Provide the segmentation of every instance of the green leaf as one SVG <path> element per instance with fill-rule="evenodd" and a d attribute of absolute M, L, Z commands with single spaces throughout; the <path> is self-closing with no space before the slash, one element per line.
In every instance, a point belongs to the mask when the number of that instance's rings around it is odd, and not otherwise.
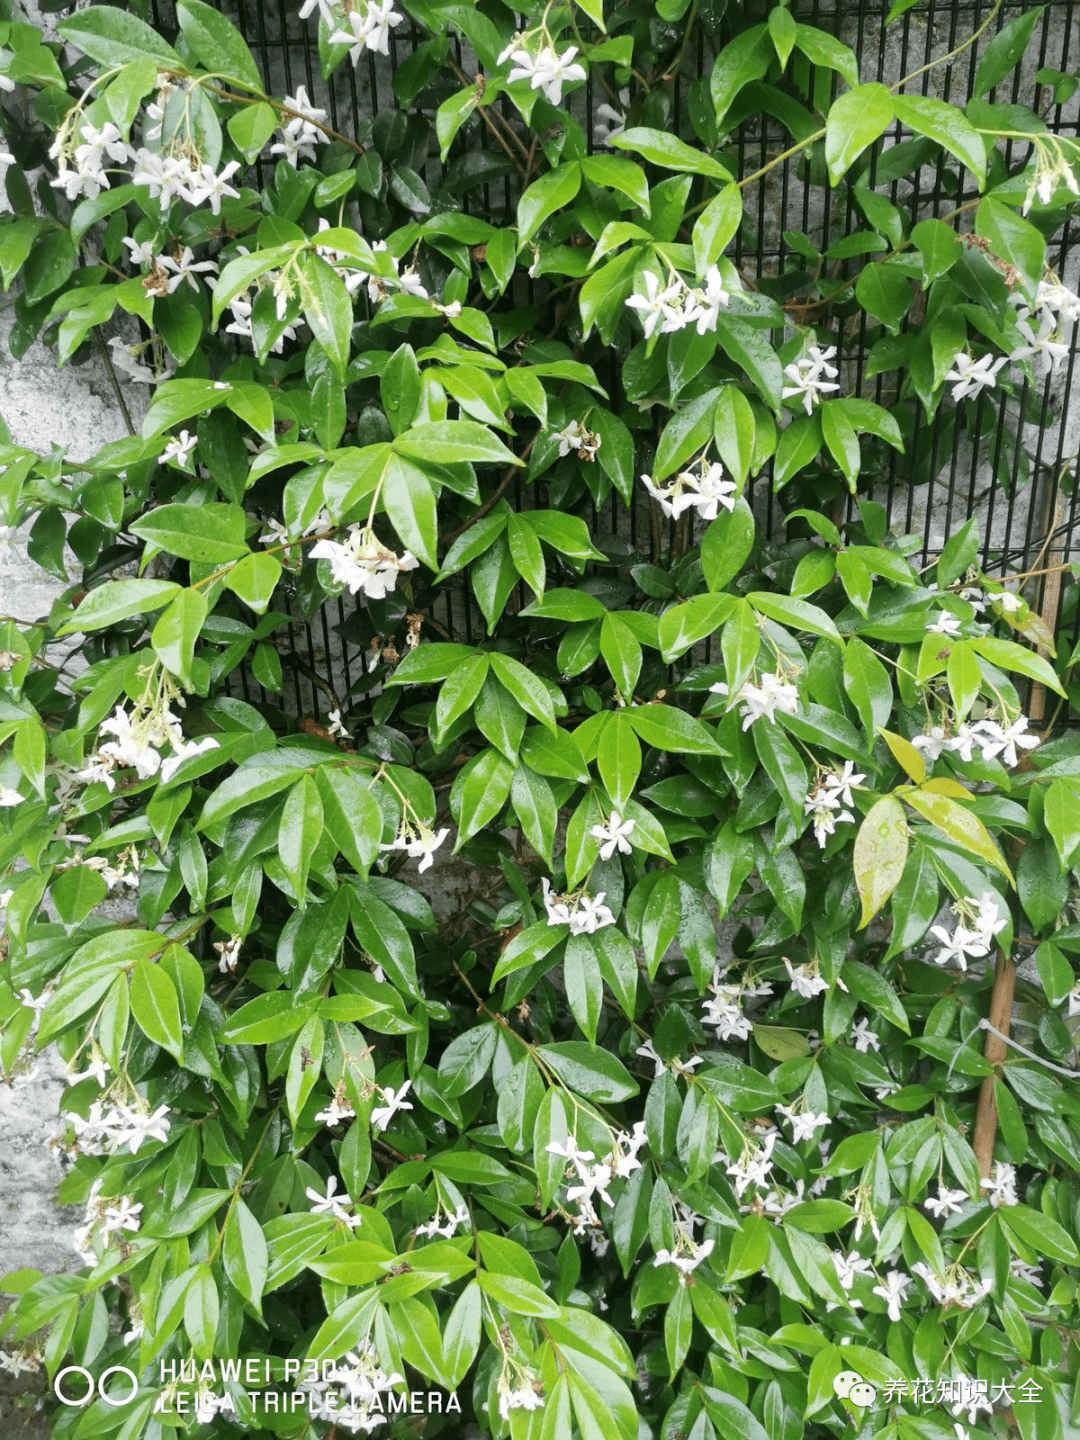
<path fill-rule="evenodd" d="M 396 667 L 394 672 L 386 681 L 387 686 L 407 684 L 429 684 L 444 680 L 463 662 L 477 653 L 473 648 L 465 645 L 432 643 L 421 645 L 406 655 Z"/>
<path fill-rule="evenodd" d="M 626 712 L 633 728 L 645 743 L 663 751 L 686 754 L 721 754 L 725 753 L 711 731 L 686 712 L 665 704 L 649 703 L 634 707 Z"/>
<path fill-rule="evenodd" d="M 1080 784 L 1063 778 L 1053 779 L 1047 789 L 1044 800 L 1043 817 L 1046 828 L 1054 842 L 1063 870 L 1075 863 L 1076 852 L 1080 846 Z"/>
<path fill-rule="evenodd" d="M 868 744 L 872 745 L 879 731 L 891 714 L 893 701 L 892 682 L 884 665 L 867 645 L 856 637 L 852 637 L 844 647 L 843 670 L 844 689 L 857 710 Z"/>
<path fill-rule="evenodd" d="M 993 37 L 983 53 L 976 74 L 972 93 L 974 97 L 979 97 L 992 89 L 1011 72 L 1022 57 L 1046 6 L 1030 7 L 1003 26 L 999 33 Z"/>
<path fill-rule="evenodd" d="M 689 145 L 670 132 L 643 127 L 631 127 L 612 137 L 611 144 L 618 149 L 631 150 L 646 160 L 668 170 L 730 181 L 732 177 L 727 167 L 709 155 Z"/>
<path fill-rule="evenodd" d="M 894 97 L 884 85 L 875 82 L 857 86 L 840 96 L 832 105 L 827 116 L 825 145 L 826 163 L 831 184 L 837 185 L 858 157 L 882 135 L 895 118 Z"/>
<path fill-rule="evenodd" d="M 226 1020 L 218 1035 L 222 1044 L 267 1044 L 287 1038 L 300 1030 L 313 1013 L 317 1003 L 315 999 L 298 1000 L 291 992 L 275 991 L 257 997 L 244 1005 Z"/>
<path fill-rule="evenodd" d="M 612 716 L 601 732 L 597 749 L 597 765 L 606 789 L 620 811 L 624 811 L 630 802 L 641 770 L 642 759 L 641 748 L 636 734 L 626 718 L 626 711 L 620 711 Z"/>
<path fill-rule="evenodd" d="M 519 764 L 513 775 L 510 799 L 526 839 L 536 852 L 552 867 L 557 809 L 553 792 L 549 781 L 524 764 Z"/>
<path fill-rule="evenodd" d="M 215 1353 L 215 1342 L 219 1313 L 219 1299 L 217 1282 L 207 1261 L 195 1267 L 185 1294 L 184 1305 L 184 1324 L 196 1355 L 210 1361 Z"/>
<path fill-rule="evenodd" d="M 779 490 L 796 474 L 817 459 L 823 443 L 820 411 L 810 416 L 797 416 L 780 435 L 774 463 L 773 490 Z"/>
<path fill-rule="evenodd" d="M 420 462 L 429 462 L 436 465 L 448 465 L 465 463 L 523 465 L 500 439 L 483 426 L 473 421 L 456 420 L 431 422 L 414 426 L 393 440 L 393 448 L 397 453 Z"/>
<path fill-rule="evenodd" d="M 475 757 L 460 771 L 453 784 L 450 795 L 450 807 L 459 831 L 454 853 L 471 837 L 496 817 L 502 809 L 509 795 L 514 773 L 514 766 L 493 748 L 488 748 Z"/>
<path fill-rule="evenodd" d="M 914 132 L 925 136 L 940 145 L 964 164 L 975 178 L 980 190 L 985 182 L 987 161 L 986 147 L 980 134 L 956 106 L 927 96 L 897 94 L 893 101 L 896 118 Z"/>
<path fill-rule="evenodd" d="M 1045 1256 L 1060 1263 L 1074 1266 L 1080 1263 L 1080 1254 L 1073 1239 L 1060 1223 L 1050 1217 L 1025 1205 L 1000 1206 L 997 1218 L 1011 1234 L 1035 1251 L 1037 1256 Z"/>
<path fill-rule="evenodd" d="M 604 617 L 601 629 L 600 647 L 601 653 L 619 692 L 628 699 L 632 697 L 641 670 L 642 660 L 641 646 L 630 626 L 616 613 L 608 612 Z"/>
<path fill-rule="evenodd" d="M 924 288 L 934 279 L 950 270 L 962 254 L 962 243 L 956 231 L 943 221 L 931 218 L 920 222 L 912 228 L 911 238 L 922 258 L 924 275 Z"/>
<path fill-rule="evenodd" d="M 899 883 L 906 863 L 908 850 L 908 828 L 902 805 L 893 796 L 885 796 L 874 804 L 862 822 L 856 837 L 853 856 L 854 875 L 862 904 L 862 911 L 859 928 L 864 928 L 883 907 Z"/>
<path fill-rule="evenodd" d="M 716 328 L 717 342 L 731 361 L 748 376 L 761 396 L 774 412 L 779 415 L 784 378 L 779 359 L 768 339 L 766 332 L 735 316 L 722 312 L 718 318 Z"/>
<path fill-rule="evenodd" d="M 181 587 L 173 581 L 141 579 L 109 581 L 89 591 L 80 603 L 72 618 L 64 622 L 57 631 L 59 637 L 75 632 L 87 633 L 106 627 L 130 616 L 149 613 L 160 608 L 181 591 Z"/>
<path fill-rule="evenodd" d="M 1033 296 L 1043 275 L 1045 265 L 1046 243 L 1040 231 L 1008 205 L 990 194 L 983 197 L 976 211 L 974 230 L 977 236 L 987 242 L 993 254 L 1000 260 L 1014 267 L 1020 276 L 1028 293 Z"/>
<path fill-rule="evenodd" d="M 643 170 L 632 161 L 609 154 L 583 156 L 580 162 L 584 177 L 591 182 L 605 188 L 617 190 L 624 194 L 647 216 L 650 212 L 649 187 Z"/>
<path fill-rule="evenodd" d="M 316 847 L 321 837 L 323 828 L 323 809 L 318 787 L 312 775 L 304 774 L 288 795 L 281 816 L 278 833 L 278 853 L 282 866 L 294 889 L 300 910 L 306 907 L 307 876 Z"/>
<path fill-rule="evenodd" d="M 601 1103 L 613 1103 L 630 1098 L 638 1093 L 638 1086 L 619 1059 L 608 1051 L 580 1041 L 566 1041 L 539 1046 L 537 1053 L 565 1085 L 583 1098 Z"/>
<path fill-rule="evenodd" d="M 151 635 L 151 643 L 155 653 L 165 668 L 187 688 L 191 688 L 191 668 L 195 647 L 207 615 L 207 601 L 204 593 L 188 588 L 177 595 L 156 623 Z"/>
<path fill-rule="evenodd" d="M 388 517 L 403 545 L 415 554 L 434 572 L 439 569 L 437 560 L 438 528 L 436 495 L 430 480 L 421 468 L 398 455 L 391 455 L 386 468 L 382 502 Z"/>
<path fill-rule="evenodd" d="M 481 1340 L 482 1294 L 477 1279 L 471 1279 L 457 1298 L 446 1320 L 443 1332 L 443 1383 L 452 1390 L 461 1382 L 475 1359 Z"/>
<path fill-rule="evenodd" d="M 226 1274 L 239 1291 L 256 1309 L 260 1309 L 268 1272 L 268 1249 L 262 1226 L 242 1199 L 238 1197 L 232 1207 L 225 1225 L 222 1250 Z"/>
<path fill-rule="evenodd" d="M 1014 642 L 987 635 L 968 642 L 973 650 L 998 668 L 1025 675 L 1064 698 L 1066 693 L 1053 669 L 1043 657 Z"/>
<path fill-rule="evenodd" d="M 698 275 L 702 276 L 717 261 L 737 232 L 742 219 L 743 211 L 741 192 L 737 185 L 729 184 L 724 186 L 709 203 L 695 222 L 692 235 L 695 268 Z"/>
<path fill-rule="evenodd" d="M 686 462 L 710 443 L 713 437 L 715 409 L 720 390 L 713 389 L 695 398 L 676 412 L 665 426 L 656 449 L 652 477 L 657 483 L 685 466 Z"/>
<path fill-rule="evenodd" d="M 950 840 L 1003 874 L 1011 884 L 1015 884 L 1013 875 L 1003 856 L 981 820 L 961 804 L 945 795 L 915 789 L 904 791 L 904 798 L 908 804 L 944 834 Z"/>
<path fill-rule="evenodd" d="M 759 24 L 737 35 L 720 50 L 710 77 L 710 92 L 714 106 L 717 125 L 722 128 L 727 113 L 742 89 L 765 75 L 774 58 L 774 48 L 765 25 Z"/>
<path fill-rule="evenodd" d="M 238 505 L 212 502 L 200 505 L 188 504 L 169 504 L 153 509 L 130 526 L 132 533 L 165 551 L 186 560 L 215 565 L 227 563 L 249 552 L 244 537 L 246 523 L 244 513 Z"/>
<path fill-rule="evenodd" d="M 60 22 L 57 28 L 62 38 L 105 68 L 114 68 L 152 56 L 166 70 L 176 67 L 182 71 L 184 67 L 182 57 L 147 24 L 130 11 L 110 6 L 91 6 Z"/>
<path fill-rule="evenodd" d="M 696 595 L 690 600 L 671 607 L 661 618 L 658 628 L 661 656 L 669 663 L 712 634 L 729 618 L 735 607 L 735 598 L 726 594 Z M 725 561 L 723 543 L 713 543 L 711 565 L 715 574 L 715 567 Z M 711 525 L 703 543 L 703 551 L 712 529 Z M 713 524 L 718 525 L 724 517 L 719 517 Z"/>
<path fill-rule="evenodd" d="M 304 316 L 314 336 L 334 366 L 340 380 L 344 383 L 347 374 L 353 318 L 352 300 L 341 278 L 330 264 L 311 251 L 301 254 L 295 270 L 299 280 L 301 304 Z"/>
<path fill-rule="evenodd" d="M 580 188 L 582 176 L 581 164 L 576 161 L 570 161 L 542 175 L 525 190 L 518 203 L 517 224 L 520 245 L 526 244 L 550 215 L 567 206 L 574 200 Z"/>
<path fill-rule="evenodd" d="M 525 711 L 554 734 L 556 727 L 554 704 L 547 686 L 525 666 L 510 657 L 495 652 L 491 656 L 492 666 L 501 684 Z"/>
<path fill-rule="evenodd" d="M 909 278 L 900 268 L 883 261 L 865 265 L 856 280 L 855 293 L 859 304 L 871 318 L 878 320 L 893 334 L 897 333 L 912 301 L 913 293 Z M 830 438 L 826 422 L 828 416 L 844 412 L 835 409 L 833 401 L 822 405 L 822 418 L 825 437 L 837 461 L 844 467 Z M 857 462 L 852 473 L 844 469 L 850 481 L 858 471 Z"/>
<path fill-rule="evenodd" d="M 795 45 L 815 65 L 833 70 L 840 74 L 849 87 L 856 88 L 859 83 L 859 70 L 858 61 L 853 51 L 847 46 L 828 33 L 812 26 L 796 24 Z"/>
<path fill-rule="evenodd" d="M 148 1039 L 168 1051 L 179 1065 L 183 1065 L 183 1043 L 179 1003 L 176 988 L 171 978 L 161 967 L 146 959 L 140 959 L 132 969 L 130 987 L 130 1008 L 136 1022 Z"/>
<path fill-rule="evenodd" d="M 199 0 L 177 0 L 177 18 L 184 38 L 200 61 L 208 71 L 238 79 L 258 91 L 262 90 L 262 80 L 248 47 L 238 31 L 221 13 Z"/>
<path fill-rule="evenodd" d="M 756 611 L 781 624 L 789 626 L 793 629 L 814 633 L 829 639 L 842 646 L 843 642 L 831 618 L 823 611 L 810 603 L 787 596 L 773 595 L 767 592 L 751 592 L 746 598 Z"/>
<path fill-rule="evenodd" d="M 560 1307 L 535 1285 L 528 1281 L 511 1275 L 497 1275 L 482 1269 L 477 1278 L 481 1291 L 512 1314 L 557 1319 L 561 1313 Z"/>

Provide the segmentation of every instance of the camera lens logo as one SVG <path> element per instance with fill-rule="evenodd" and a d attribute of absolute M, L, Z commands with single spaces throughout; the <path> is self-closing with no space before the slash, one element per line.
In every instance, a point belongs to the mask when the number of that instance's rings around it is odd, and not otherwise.
<path fill-rule="evenodd" d="M 854 1371 L 844 1371 L 835 1377 L 833 1383 L 834 1391 L 837 1396 L 848 1400 L 859 1408 L 865 1408 L 874 1404 L 877 1397 L 876 1389 Z"/>

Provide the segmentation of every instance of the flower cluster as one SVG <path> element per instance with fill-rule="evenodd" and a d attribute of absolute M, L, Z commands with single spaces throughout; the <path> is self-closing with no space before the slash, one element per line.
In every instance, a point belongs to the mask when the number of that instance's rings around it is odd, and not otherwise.
<path fill-rule="evenodd" d="M 601 437 L 587 429 L 577 420 L 571 420 L 561 431 L 555 432 L 554 436 L 559 442 L 559 455 L 562 459 L 574 452 L 581 460 L 594 461 L 601 444 Z"/>
<path fill-rule="evenodd" d="M 102 1182 L 100 1178 L 93 1183 L 86 1201 L 84 1219 L 74 1232 L 75 1248 L 84 1264 L 95 1266 L 114 1236 L 121 1241 L 125 1233 L 137 1233 L 140 1227 L 140 1215 L 144 1207 L 129 1196 L 101 1198 Z"/>
<path fill-rule="evenodd" d="M 592 934 L 600 929 L 615 923 L 615 918 L 610 908 L 603 904 L 605 893 L 601 893 L 594 897 L 581 890 L 569 895 L 554 894 L 549 881 L 545 876 L 542 880 L 542 890 L 549 926 L 564 924 L 569 926 L 571 935 Z"/>
<path fill-rule="evenodd" d="M 831 362 L 836 356 L 836 347 L 821 348 L 815 344 L 811 344 L 806 354 L 784 368 L 784 374 L 790 383 L 782 391 L 783 400 L 798 399 L 809 416 L 814 408 L 825 394 L 838 391 L 839 386 L 836 380 L 838 369 Z"/>
<path fill-rule="evenodd" d="M 854 804 L 851 787 L 861 785 L 866 775 L 856 772 L 852 761 L 845 761 L 842 771 L 831 770 L 819 772 L 817 779 L 805 798 L 804 805 L 805 813 L 813 817 L 813 828 L 819 847 L 824 848 L 828 837 L 832 835 L 838 822 L 854 823 L 855 817 L 850 807 Z"/>
<path fill-rule="evenodd" d="M 569 1135 L 565 1142 L 551 1141 L 546 1146 L 546 1152 L 566 1159 L 576 1183 L 568 1185 L 566 1191 L 567 1201 L 578 1205 L 578 1213 L 572 1217 L 573 1230 L 578 1233 L 590 1227 L 599 1227 L 601 1223 L 595 1204 L 597 1198 L 605 1207 L 614 1208 L 615 1202 L 609 1191 L 614 1179 L 628 1177 L 643 1166 L 636 1156 L 647 1142 L 645 1122 L 636 1122 L 632 1132 L 618 1132 L 612 1138 L 612 1148 L 608 1155 L 597 1161 L 593 1151 L 579 1148 L 574 1135 Z"/>
<path fill-rule="evenodd" d="M 87 784 L 98 782 L 105 784 L 109 791 L 115 790 L 115 768 L 134 768 L 140 781 L 159 774 L 164 782 L 168 783 L 184 760 L 217 748 L 219 742 L 211 736 L 198 741 L 185 741 L 179 720 L 166 703 L 140 703 L 130 713 L 118 704 L 113 715 L 100 724 L 100 735 L 111 735 L 112 739 L 99 744 L 78 777 Z M 170 746 L 172 754 L 164 757 L 159 747 Z"/>
<path fill-rule="evenodd" d="M 93 1101 L 86 1119 L 73 1113 L 67 1117 L 75 1133 L 75 1144 L 80 1154 L 111 1155 L 125 1148 L 133 1155 L 137 1154 L 144 1142 L 154 1139 L 163 1143 L 167 1140 L 171 1122 L 167 1119 L 171 1112 L 167 1105 L 162 1105 L 153 1111 L 138 1096 L 133 1107 L 115 1100 L 106 1108 L 100 1100 Z"/>
<path fill-rule="evenodd" d="M 332 1422 L 333 1427 L 353 1434 L 370 1432 L 385 1423 L 386 1407 L 384 1396 L 406 1380 L 399 1372 L 386 1373 L 377 1351 L 371 1343 L 363 1343 L 337 1360 L 331 1368 L 317 1378 L 306 1376 L 297 1383 L 297 1391 L 305 1397 L 305 1407 L 311 1414 Z"/>
<path fill-rule="evenodd" d="M 332 44 L 350 45 L 349 57 L 355 67 L 365 49 L 373 53 L 389 55 L 391 31 L 403 22 L 404 16 L 395 11 L 393 0 L 360 0 L 359 4 L 347 10 L 345 22 L 349 29 L 335 29 L 329 37 Z"/>
<path fill-rule="evenodd" d="M 953 734 L 942 725 L 932 725 L 926 733 L 913 737 L 912 744 L 931 761 L 935 761 L 944 753 L 955 753 L 963 762 L 971 762 L 977 749 L 983 760 L 999 760 L 1010 769 L 1019 765 L 1020 752 L 1037 747 L 1041 740 L 1038 735 L 1028 733 L 1028 719 L 1022 715 L 1004 725 L 989 715 L 977 722 L 961 722 Z"/>
<path fill-rule="evenodd" d="M 699 519 L 710 521 L 716 519 L 721 507 L 731 512 L 734 508 L 738 487 L 734 481 L 725 479 L 724 467 L 718 462 L 709 463 L 704 456 L 699 459 L 697 470 L 683 470 L 662 484 L 655 484 L 649 475 L 642 474 L 641 479 L 647 491 L 659 504 L 664 514 L 670 518 L 676 519 L 688 509 L 695 509 Z"/>
<path fill-rule="evenodd" d="M 713 998 L 703 1000 L 702 1025 L 715 1027 L 719 1040 L 746 1039 L 752 1032 L 753 1026 L 743 1009 L 743 998 L 767 997 L 773 993 L 773 986 L 767 982 L 759 982 L 743 977 L 738 983 L 723 983 L 723 976 L 727 973 L 728 965 L 717 962 L 712 978 L 707 988 Z"/>
<path fill-rule="evenodd" d="M 305 86 L 299 85 L 295 96 L 285 96 L 283 105 L 290 118 L 279 129 L 280 141 L 271 146 L 270 154 L 282 156 L 295 169 L 301 159 L 314 162 L 317 157 L 317 145 L 330 143 L 330 136 L 326 133 L 325 124 L 328 116 L 326 111 L 313 105 L 308 96 Z M 328 228 L 328 222 L 324 221 L 322 228 Z"/>
<path fill-rule="evenodd" d="M 795 716 L 799 709 L 799 694 L 797 688 L 777 672 L 766 672 L 760 675 L 758 685 L 746 680 L 730 703 L 742 705 L 743 730 L 747 731 L 755 721 L 764 718 L 774 725 L 777 712 Z M 729 694 L 729 688 L 724 681 L 710 686 L 710 692 L 725 696 Z"/>
<path fill-rule="evenodd" d="M 703 285 L 691 288 L 678 273 L 673 272 L 669 283 L 665 288 L 656 273 L 648 269 L 641 274 L 646 294 L 634 294 L 627 299 L 626 306 L 641 315 L 646 340 L 650 339 L 658 332 L 662 334 L 675 333 L 693 324 L 699 335 L 715 331 L 720 311 L 729 306 L 731 295 L 717 264 L 707 269 Z"/>
<path fill-rule="evenodd" d="M 407 817 L 402 819 L 401 826 L 393 842 L 380 844 L 380 852 L 404 851 L 409 858 L 420 859 L 418 869 L 421 874 L 432 866 L 434 852 L 444 841 L 450 832 L 448 828 L 442 828 L 435 833 L 426 825 L 419 821 L 412 822 Z"/>
<path fill-rule="evenodd" d="M 977 900 L 967 896 L 952 907 L 959 920 L 952 933 L 942 925 L 931 926 L 928 934 L 941 946 L 933 958 L 937 965 L 957 964 L 961 970 L 966 970 L 968 958 L 983 958 L 989 954 L 994 938 L 1008 925 L 1008 916 L 1001 913 L 998 898 L 988 891 Z"/>
<path fill-rule="evenodd" d="M 380 542 L 371 527 L 354 524 L 347 528 L 345 542 L 326 539 L 318 541 L 310 551 L 312 558 L 329 561 L 333 583 L 343 585 L 354 595 L 361 592 L 371 599 L 381 600 L 396 587 L 400 575 L 416 569 L 419 563 L 408 549 L 400 556 Z"/>

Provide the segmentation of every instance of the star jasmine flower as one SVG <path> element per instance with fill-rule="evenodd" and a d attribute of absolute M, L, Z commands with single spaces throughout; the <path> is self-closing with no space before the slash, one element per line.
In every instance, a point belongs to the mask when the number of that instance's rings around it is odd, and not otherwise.
<path fill-rule="evenodd" d="M 305 1195 L 313 1202 L 309 1214 L 332 1214 L 334 1218 L 351 1225 L 355 1218 L 348 1213 L 354 1203 L 347 1191 L 337 1194 L 338 1179 L 334 1174 L 327 1178 L 325 1195 L 312 1187 L 306 1187 Z"/>
<path fill-rule="evenodd" d="M 783 962 L 791 980 L 792 987 L 801 997 L 809 999 L 829 989 L 829 983 L 818 973 L 816 964 L 800 964 L 793 967 L 787 958 L 783 956 Z"/>
<path fill-rule="evenodd" d="M 617 849 L 620 853 L 628 855 L 632 853 L 632 846 L 628 838 L 635 828 L 636 823 L 634 819 L 623 820 L 618 811 L 612 811 L 608 824 L 597 824 L 590 829 L 590 835 L 603 843 L 600 845 L 599 856 L 601 861 L 608 861 Z"/>
<path fill-rule="evenodd" d="M 763 718 L 774 725 L 777 711 L 792 715 L 798 714 L 799 698 L 797 687 L 783 680 L 779 673 L 767 672 L 760 676 L 760 685 L 755 685 L 747 680 L 734 698 L 733 704 L 742 704 L 743 730 L 747 731 L 756 720 Z M 713 693 L 727 694 L 728 687 L 722 683 L 709 687 Z"/>
<path fill-rule="evenodd" d="M 417 568 L 418 560 L 407 549 L 400 557 L 380 543 L 371 529 L 351 526 L 346 540 L 342 543 L 326 539 L 318 541 L 309 552 L 313 558 L 328 560 L 334 583 L 343 584 L 354 595 L 361 591 L 371 599 L 380 600 L 396 588 L 399 575 Z"/>
<path fill-rule="evenodd" d="M 967 1192 L 958 1189 L 954 1191 L 940 1186 L 936 1197 L 928 1197 L 923 1206 L 937 1218 L 961 1213 L 964 1203 L 968 1200 Z"/>
<path fill-rule="evenodd" d="M 553 438 L 557 438 L 559 442 L 559 457 L 564 458 L 572 453 L 577 453 L 580 459 L 592 461 L 601 445 L 601 437 L 582 426 L 578 420 L 571 420 L 562 431 L 554 432 Z"/>
<path fill-rule="evenodd" d="M 901 1306 L 912 1283 L 911 1277 L 895 1270 L 890 1270 L 882 1283 L 875 1287 L 872 1293 L 886 1301 L 888 1317 L 893 1323 L 899 1323 L 901 1316 Z"/>
<path fill-rule="evenodd" d="M 181 468 L 187 468 L 189 458 L 197 443 L 197 437 L 185 429 L 177 436 L 172 436 L 158 458 L 158 464 L 165 464 L 173 461 Z"/>
<path fill-rule="evenodd" d="M 815 404 L 820 404 L 824 394 L 840 390 L 836 379 L 839 369 L 830 363 L 836 354 L 836 347 L 821 348 L 816 345 L 810 345 L 808 354 L 784 368 L 784 374 L 791 383 L 782 390 L 782 400 L 800 399 L 807 415 L 811 414 Z"/>
<path fill-rule="evenodd" d="M 606 103 L 596 106 L 593 113 L 594 119 L 593 139 L 595 144 L 610 147 L 614 139 L 623 133 L 626 127 L 626 112 L 630 104 L 630 92 L 627 88 L 619 91 L 617 98 L 622 109 L 617 109 Z"/>
<path fill-rule="evenodd" d="M 853 1023 L 849 1038 L 855 1049 L 862 1053 L 866 1053 L 871 1050 L 879 1052 L 881 1047 L 878 1033 L 871 1029 L 869 1020 L 863 1017 Z"/>
<path fill-rule="evenodd" d="M 199 272 L 209 272 L 216 275 L 219 268 L 214 261 L 195 262 L 192 248 L 185 246 L 178 260 L 163 254 L 159 259 L 160 266 L 172 273 L 173 277 L 168 283 L 168 293 L 174 293 L 184 281 L 198 294 L 199 287 L 195 274 Z"/>
<path fill-rule="evenodd" d="M 653 272 L 647 270 L 642 274 L 646 295 L 633 294 L 626 301 L 626 306 L 641 314 L 646 340 L 651 339 L 659 327 L 663 334 L 683 328 L 684 320 L 679 304 L 681 296 L 680 286 L 674 284 L 662 290 L 659 277 Z"/>
<path fill-rule="evenodd" d="M 404 1097 L 411 1088 L 411 1081 L 405 1080 L 399 1090 L 388 1087 L 380 1090 L 384 1105 L 373 1108 L 371 1112 L 371 1123 L 377 1130 L 385 1131 L 395 1115 L 400 1111 L 413 1109 L 411 1102 L 407 1102 Z"/>
<path fill-rule="evenodd" d="M 941 609 L 934 621 L 926 624 L 926 632 L 939 634 L 953 638 L 959 638 L 962 622 L 960 618 L 952 615 Z"/>
<path fill-rule="evenodd" d="M 688 1249 L 672 1251 L 663 1247 L 655 1253 L 654 1268 L 666 1264 L 672 1264 L 684 1276 L 693 1272 L 713 1251 L 715 1242 L 709 1239 L 697 1245 L 691 1244 Z"/>
<path fill-rule="evenodd" d="M 704 286 L 690 291 L 685 312 L 685 324 L 695 324 L 699 335 L 715 331 L 720 310 L 730 305 L 730 293 L 725 289 L 719 268 L 715 264 L 707 269 Z"/>
<path fill-rule="evenodd" d="M 421 823 L 414 825 L 407 820 L 403 820 L 401 828 L 394 842 L 380 845 L 380 850 L 384 852 L 403 849 L 410 858 L 421 859 L 417 871 L 421 874 L 432 867 L 434 851 L 439 848 L 449 834 L 449 829 L 445 827 L 434 833 L 429 827 Z"/>
<path fill-rule="evenodd" d="M 1003 764 L 1011 768 L 1019 764 L 1018 745 L 1021 750 L 1033 749 L 1039 745 L 1041 737 L 1027 733 L 1028 719 L 1022 715 L 1004 728 L 997 722 L 987 719 L 981 722 L 980 727 L 985 738 L 983 745 L 983 756 L 987 759 L 1001 758 Z"/>
<path fill-rule="evenodd" d="M 965 352 L 956 352 L 954 359 L 954 368 L 945 374 L 944 379 L 953 382 L 952 399 L 957 402 L 970 396 L 978 397 L 984 389 L 994 388 L 998 372 L 1008 363 L 1008 356 L 1000 356 L 996 360 L 989 354 L 976 361 Z"/>
<path fill-rule="evenodd" d="M 355 1111 L 351 1103 L 346 1098 L 339 1098 L 336 1093 L 327 1108 L 317 1113 L 314 1117 L 314 1121 L 329 1127 L 337 1126 L 342 1120 L 355 1118 Z"/>
<path fill-rule="evenodd" d="M 995 1163 L 993 1178 L 985 1178 L 980 1181 L 980 1187 L 988 1192 L 987 1198 L 993 1208 L 1020 1204 L 1016 1188 L 1016 1170 L 1013 1165 L 1000 1161 Z"/>

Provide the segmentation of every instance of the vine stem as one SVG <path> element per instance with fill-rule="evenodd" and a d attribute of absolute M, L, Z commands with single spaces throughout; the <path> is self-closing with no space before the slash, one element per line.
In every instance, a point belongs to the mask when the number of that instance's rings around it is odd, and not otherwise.
<path fill-rule="evenodd" d="M 364 146 L 326 125 L 263 94 L 242 95 L 213 84 L 202 83 L 200 87 L 221 98 L 238 104 L 251 105 L 262 103 L 267 104 L 279 113 L 293 119 L 303 119 L 328 136 L 345 144 L 359 154 L 366 153 Z"/>

